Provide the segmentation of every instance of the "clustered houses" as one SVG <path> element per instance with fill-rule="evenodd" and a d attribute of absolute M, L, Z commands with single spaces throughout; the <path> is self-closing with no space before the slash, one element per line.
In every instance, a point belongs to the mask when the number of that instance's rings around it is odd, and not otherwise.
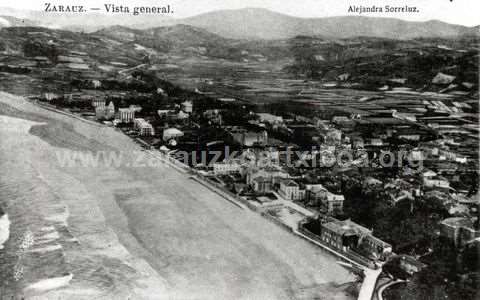
<path fill-rule="evenodd" d="M 279 196 L 286 200 L 303 202 L 307 205 L 318 208 L 325 213 L 332 214 L 341 213 L 343 210 L 343 204 L 345 199 L 343 195 L 333 193 L 329 191 L 321 184 L 302 183 L 293 178 L 285 171 L 280 166 L 270 165 L 261 168 L 257 167 L 251 168 L 247 170 L 246 183 L 252 187 L 253 191 L 259 194 L 267 193 L 273 191 L 277 191 Z"/>
<path fill-rule="evenodd" d="M 263 130 L 258 132 L 249 131 L 241 127 L 236 126 L 229 129 L 229 133 L 235 142 L 241 145 L 246 147 L 259 146 L 264 146 L 268 144 L 268 135 L 267 131 Z"/>
<path fill-rule="evenodd" d="M 154 122 L 152 112 L 142 115 L 140 106 L 121 107 L 115 115 L 115 104 L 105 100 L 105 94 L 101 97 L 80 93 L 75 97 L 90 97 L 97 119 L 117 119 L 112 123 L 119 124 L 129 134 L 144 136 L 147 144 L 151 142 L 162 151 L 178 159 L 169 148 L 191 151 L 201 151 L 205 148 L 215 149 L 208 144 L 234 146 L 242 149 L 242 159 L 230 159 L 194 167 L 206 177 L 210 177 L 248 202 L 257 202 L 261 208 L 284 205 L 302 212 L 299 217 L 321 216 L 321 231 L 315 232 L 316 238 L 329 247 L 338 251 L 351 252 L 375 259 L 381 258 L 391 252 L 391 246 L 375 237 L 370 230 L 344 217 L 356 217 L 344 215 L 343 179 L 358 174 L 357 166 L 362 168 L 362 179 L 354 184 L 362 182 L 362 190 L 384 189 L 386 195 L 385 200 L 395 205 L 403 201 L 414 203 L 416 199 L 423 196 L 427 199 L 434 197 L 441 199 L 445 205 L 472 206 L 465 190 L 460 191 L 454 175 L 458 166 L 467 167 L 475 158 L 475 147 L 463 146 L 463 140 L 456 135 L 472 136 L 477 134 L 471 124 L 459 125 L 448 114 L 472 109 L 468 103 L 453 102 L 453 108 L 441 101 L 429 100 L 422 104 L 415 104 L 416 108 L 429 111 L 428 115 L 405 109 L 402 103 L 385 103 L 374 109 L 364 110 L 371 97 L 360 100 L 355 109 L 348 107 L 335 108 L 334 112 L 312 111 L 306 116 L 274 108 L 267 110 L 273 113 L 255 112 L 256 108 L 242 106 L 243 115 L 233 122 L 229 117 L 240 106 L 234 98 L 216 98 L 221 104 L 212 101 L 202 110 L 195 106 L 193 101 L 167 94 L 162 88 L 157 88 L 157 93 L 169 99 L 153 109 L 158 113 Z M 363 166 L 364 161 L 377 161 L 380 154 L 397 149 L 397 144 L 401 150 L 408 149 L 408 158 L 413 161 L 422 161 L 425 165 L 419 170 L 403 165 L 396 176 L 384 178 L 369 165 Z M 474 223 L 472 218 L 463 216 L 445 219 L 441 225 L 441 235 L 460 246 L 479 239 L 478 222 Z M 332 168 L 326 171 L 336 178 L 325 178 L 323 168 L 301 166 L 303 162 L 312 162 L 326 153 L 336 154 L 345 150 L 351 150 L 353 163 L 345 168 Z M 403 266 L 409 272 L 415 272 L 423 267 L 404 255 Z M 133 97 L 108 93 L 109 99 L 121 100 L 114 103 L 131 103 Z M 285 154 L 289 149 L 313 149 L 290 157 Z M 287 223 L 297 229 L 300 220 L 288 218 L 292 215 L 288 210 Z M 80 64 L 81 60 L 62 57 L 63 63 Z M 60 96 L 47 92 L 43 98 L 49 102 Z M 151 139 L 146 136 L 155 136 L 155 129 L 147 120 L 156 125 L 161 138 Z M 95 90 L 101 86 L 99 81 L 92 83 Z M 339 80 L 346 80 L 349 74 L 341 74 Z M 401 84 L 404 79 L 396 78 L 391 81 Z M 140 94 L 136 92 L 137 103 L 142 103 Z M 337 183 L 342 177 L 342 187 Z M 294 164 L 288 164 L 292 157 Z M 203 93 L 196 89 L 198 96 Z M 255 158 L 245 160 L 250 155 Z M 330 216 L 336 216 L 342 220 L 335 219 Z M 424 123 L 419 126 L 414 123 Z"/>

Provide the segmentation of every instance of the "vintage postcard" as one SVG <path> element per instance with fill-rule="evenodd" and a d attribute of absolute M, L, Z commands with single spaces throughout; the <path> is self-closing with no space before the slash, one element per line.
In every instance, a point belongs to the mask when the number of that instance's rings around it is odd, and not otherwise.
<path fill-rule="evenodd" d="M 44 0 L 0 0 L 0 299 L 245 300 L 411 300 L 480 299 L 479 92 L 480 0 L 295 0 Z"/>

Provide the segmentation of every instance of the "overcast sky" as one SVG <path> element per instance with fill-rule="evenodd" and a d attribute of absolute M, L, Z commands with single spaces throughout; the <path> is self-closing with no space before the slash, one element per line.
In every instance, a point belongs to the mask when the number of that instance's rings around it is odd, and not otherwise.
<path fill-rule="evenodd" d="M 320 17 L 346 15 L 353 15 L 347 11 L 350 5 L 377 6 L 389 5 L 394 6 L 417 6 L 420 12 L 415 14 L 401 13 L 389 14 L 385 13 L 367 14 L 371 16 L 384 17 L 391 17 L 415 21 L 423 21 L 435 19 L 451 23 L 472 26 L 480 24 L 480 0 L 106 0 L 102 1 L 94 0 L 46 0 L 42 1 L 34 0 L 0 0 L 0 6 L 25 9 L 41 10 L 46 2 L 61 4 L 84 5 L 88 7 L 103 7 L 103 3 L 111 3 L 120 5 L 137 6 L 149 5 L 160 6 L 170 4 L 175 12 L 173 16 L 179 18 L 191 16 L 210 11 L 222 9 L 235 9 L 247 7 L 260 7 L 269 9 L 273 11 L 300 17 Z"/>

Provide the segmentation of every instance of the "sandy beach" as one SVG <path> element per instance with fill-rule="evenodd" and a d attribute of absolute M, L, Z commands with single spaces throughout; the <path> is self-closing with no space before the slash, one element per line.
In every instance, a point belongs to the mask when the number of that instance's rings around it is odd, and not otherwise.
<path fill-rule="evenodd" d="M 92 124 L 43 109 L 19 97 L 0 92 L 0 166 L 3 171 L 0 175 L 0 204 L 10 219 L 10 236 L 0 253 L 0 264 L 5 276 L 4 293 L 8 295 L 22 295 L 37 299 L 311 299 L 353 299 L 344 291 L 347 283 L 354 281 L 354 276 L 338 264 L 333 256 L 251 211 L 239 208 L 166 164 L 157 164 L 153 166 L 125 164 L 118 166 L 102 164 L 95 167 L 82 165 L 64 166 L 59 160 L 59 153 L 74 151 L 95 153 L 99 151 L 122 153 L 122 161 L 135 162 L 142 153 L 141 148 L 129 138 L 113 128 Z M 14 270 L 23 270 L 20 278 L 14 279 Z M 58 280 L 46 284 L 39 281 L 51 278 Z"/>

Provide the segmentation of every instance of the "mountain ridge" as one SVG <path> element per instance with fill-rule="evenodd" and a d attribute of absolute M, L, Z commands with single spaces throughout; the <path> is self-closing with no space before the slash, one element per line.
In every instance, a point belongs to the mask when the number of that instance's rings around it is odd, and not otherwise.
<path fill-rule="evenodd" d="M 244 38 L 263 39 L 280 39 L 291 38 L 298 35 L 311 35 L 340 38 L 349 38 L 357 36 L 364 36 L 401 39 L 408 39 L 420 37 L 444 37 L 478 33 L 478 28 L 452 24 L 436 20 L 432 20 L 421 22 L 408 21 L 392 18 L 357 16 L 338 16 L 318 18 L 300 18 L 275 12 L 265 9 L 246 8 L 237 10 L 222 10 L 205 13 L 178 21 L 205 29 L 221 36 L 240 39 Z M 245 26 L 238 26 L 239 22 Z"/>
<path fill-rule="evenodd" d="M 478 35 L 480 26 L 469 27 L 461 25 L 451 24 L 439 20 L 419 21 L 407 21 L 395 18 L 356 16 L 339 16 L 315 18 L 302 18 L 272 11 L 267 9 L 248 7 L 249 8 L 213 11 L 181 19 L 177 19 L 166 16 L 155 17 L 139 16 L 125 16 L 121 18 L 110 15 L 96 14 L 94 19 L 90 14 L 88 20 L 84 20 L 86 16 L 54 16 L 36 11 L 26 12 L 7 10 L 6 13 L 15 14 L 22 18 L 30 24 L 37 24 L 45 27 L 77 31 L 93 32 L 109 27 L 118 25 L 134 29 L 148 30 L 153 28 L 183 24 L 200 28 L 224 38 L 233 39 L 267 40 L 288 39 L 299 35 L 316 36 L 321 36 L 329 38 L 350 38 L 360 36 L 399 39 L 412 39 L 422 37 L 456 37 L 464 35 Z M 8 22 L 0 22 L 0 27 L 8 27 Z M 23 26 L 18 21 L 13 26 Z M 2 8 L 0 8 L 0 15 L 4 15 Z"/>

